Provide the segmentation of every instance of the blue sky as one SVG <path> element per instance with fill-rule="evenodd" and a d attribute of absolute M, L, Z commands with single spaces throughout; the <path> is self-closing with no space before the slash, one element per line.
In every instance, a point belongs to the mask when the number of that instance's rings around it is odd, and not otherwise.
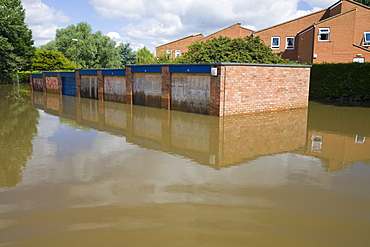
<path fill-rule="evenodd" d="M 335 0 L 254 0 L 21 0 L 26 12 L 26 22 L 32 31 L 36 46 L 40 46 L 55 38 L 55 31 L 59 28 L 64 28 L 71 24 L 75 25 L 80 22 L 88 22 L 92 27 L 94 32 L 101 31 L 118 43 L 128 41 L 135 50 L 146 46 L 153 52 L 155 47 L 171 41 L 191 35 L 201 33 L 207 35 L 236 23 L 240 23 L 245 27 L 256 31 L 304 15 L 326 8 L 335 3 Z"/>

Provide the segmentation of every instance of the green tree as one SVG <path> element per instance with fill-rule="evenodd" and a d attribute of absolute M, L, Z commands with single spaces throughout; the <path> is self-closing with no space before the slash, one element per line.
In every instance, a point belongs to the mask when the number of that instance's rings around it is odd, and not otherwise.
<path fill-rule="evenodd" d="M 52 41 L 51 41 L 44 45 L 40 46 L 40 50 L 50 50 L 48 51 L 52 50 L 55 51 L 57 50 L 56 41 L 54 40 Z"/>
<path fill-rule="evenodd" d="M 155 63 L 155 59 L 153 53 L 151 53 L 144 45 L 144 47 L 140 49 L 136 52 L 137 58 L 137 64 L 153 64 Z"/>
<path fill-rule="evenodd" d="M 37 50 L 37 51 L 33 60 L 33 65 L 32 63 L 33 70 L 44 71 L 53 71 L 68 70 L 72 70 L 76 68 L 76 64 L 73 62 L 69 60 L 60 52 L 44 50 Z"/>
<path fill-rule="evenodd" d="M 25 23 L 25 10 L 24 10 L 20 0 L 0 0 L 0 75 L 1 81 L 9 81 L 10 78 L 16 74 L 16 71 L 29 68 L 31 64 L 31 60 L 35 53 L 35 49 L 33 46 L 32 33 Z"/>
<path fill-rule="evenodd" d="M 287 60 L 282 59 L 281 57 L 273 53 L 269 47 L 265 45 L 260 37 L 255 37 L 247 36 L 244 38 L 240 38 L 232 39 L 228 37 L 224 37 L 220 36 L 219 38 L 215 38 L 204 42 L 198 42 L 193 44 L 188 47 L 188 52 L 178 59 L 179 62 L 184 63 L 208 63 L 223 62 L 246 63 L 266 63 L 270 64 L 283 63 L 287 63 Z"/>
<path fill-rule="evenodd" d="M 76 48 L 78 53 L 78 59 L 79 67 L 86 68 L 105 68 L 120 67 L 120 57 L 119 50 L 116 46 L 116 42 L 107 36 L 103 35 L 100 31 L 93 33 L 90 25 L 86 23 L 82 22 L 75 25 L 71 25 L 62 29 L 57 29 L 55 40 L 50 42 L 42 47 L 42 49 L 49 50 L 54 50 L 63 53 L 70 61 L 75 61 L 76 57 Z M 71 39 L 79 40 L 76 42 Z"/>
<path fill-rule="evenodd" d="M 121 67 L 123 67 L 126 65 L 133 64 L 136 62 L 137 56 L 136 58 L 136 54 L 131 48 L 129 43 L 125 43 L 127 44 L 121 44 L 118 46 L 121 58 Z"/>
<path fill-rule="evenodd" d="M 354 0 L 357 2 L 361 3 L 365 5 L 370 6 L 370 0 Z"/>

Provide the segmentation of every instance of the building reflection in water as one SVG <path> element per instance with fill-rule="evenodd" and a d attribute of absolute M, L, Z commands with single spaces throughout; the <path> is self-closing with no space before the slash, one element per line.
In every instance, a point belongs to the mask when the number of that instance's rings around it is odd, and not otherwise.
<path fill-rule="evenodd" d="M 142 147 L 180 155 L 205 165 L 211 166 L 217 169 L 240 164 L 263 156 L 284 153 L 293 153 L 321 158 L 327 172 L 333 172 L 350 167 L 353 162 L 370 160 L 370 141 L 366 139 L 370 134 L 368 127 L 370 122 L 369 108 L 346 108 L 327 106 L 316 103 L 311 103 L 309 110 L 304 109 L 238 116 L 216 117 L 130 105 L 79 98 L 34 92 L 33 98 L 34 106 L 51 114 L 75 120 L 79 124 L 116 135 L 125 136 L 127 141 Z"/>
<path fill-rule="evenodd" d="M 111 102 L 105 102 L 87 99 L 34 92 L 33 98 L 34 106 L 50 114 L 75 120 L 79 124 L 116 135 L 125 136 L 127 141 L 145 148 L 153 149 L 184 156 L 202 164 L 218 168 L 236 165 L 267 155 L 291 152 L 303 151 L 306 144 L 307 122 L 307 109 L 300 109 L 287 111 L 239 116 L 217 117 L 173 111 L 168 111 L 154 108 L 129 105 Z"/>

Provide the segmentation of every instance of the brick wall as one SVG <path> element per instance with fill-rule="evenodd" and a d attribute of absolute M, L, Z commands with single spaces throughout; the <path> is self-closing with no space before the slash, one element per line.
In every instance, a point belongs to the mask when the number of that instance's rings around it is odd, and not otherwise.
<path fill-rule="evenodd" d="M 297 51 L 296 46 L 294 50 L 286 50 L 286 37 L 296 37 L 297 33 L 307 28 L 314 23 L 318 22 L 322 18 L 325 13 L 325 10 L 319 12 L 293 20 L 289 22 L 283 23 L 279 25 L 256 32 L 254 36 L 259 36 L 264 42 L 267 46 L 271 46 L 271 37 L 280 37 L 280 45 L 279 49 L 274 49 L 273 52 L 279 53 L 284 52 L 282 56 L 286 59 L 293 60 L 298 60 L 298 55 Z M 297 45 L 297 40 L 294 41 Z"/>
<path fill-rule="evenodd" d="M 221 67 L 220 104 L 220 116 L 248 114 L 252 113 L 267 112 L 289 109 L 308 107 L 309 84 L 310 78 L 310 67 L 300 66 L 275 66 L 253 65 L 244 66 L 232 65 Z"/>
<path fill-rule="evenodd" d="M 204 36 L 201 34 L 197 34 L 199 35 L 193 35 L 176 41 L 160 46 L 156 48 L 156 55 L 157 57 L 162 55 L 165 54 L 166 54 L 167 50 L 171 50 L 172 51 L 171 56 L 171 58 L 175 58 L 175 52 L 176 50 L 180 50 L 181 52 L 180 56 L 181 55 L 189 50 L 188 49 L 187 47 L 198 40 L 202 38 Z"/>
<path fill-rule="evenodd" d="M 169 65 L 163 65 L 160 72 L 138 72 L 132 73 L 130 65 L 121 76 L 103 75 L 102 70 L 92 71 L 77 70 L 75 74 L 76 84 L 76 97 L 99 99 L 103 101 L 115 101 L 130 104 L 150 106 L 169 110 L 173 109 L 188 112 L 193 112 L 216 116 L 238 115 L 307 107 L 309 90 L 310 66 L 284 65 L 238 64 L 211 64 L 198 66 L 194 65 L 185 66 Z M 49 84 L 43 84 L 45 91 L 53 93 L 62 94 L 62 87 L 61 78 L 44 76 L 43 80 L 48 79 Z M 36 82 L 30 77 L 31 86 L 35 86 Z M 212 69 L 217 69 L 217 74 L 211 74 Z M 146 69 L 151 70 L 152 66 L 148 65 Z M 157 64 L 155 70 L 159 71 Z M 96 76 L 85 74 L 98 74 Z M 176 71 L 170 72 L 170 68 Z M 51 87 L 55 88 L 54 92 Z"/>

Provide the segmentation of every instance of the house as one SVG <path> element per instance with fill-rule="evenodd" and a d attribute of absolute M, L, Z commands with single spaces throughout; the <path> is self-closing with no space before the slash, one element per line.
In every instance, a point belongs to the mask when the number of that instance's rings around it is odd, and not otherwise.
<path fill-rule="evenodd" d="M 188 46 L 196 42 L 204 42 L 210 39 L 217 38 L 220 36 L 235 38 L 249 36 L 253 33 L 253 31 L 243 27 L 242 28 L 240 22 L 233 25 L 223 29 L 205 37 L 201 34 L 194 35 L 190 36 L 156 47 L 156 55 L 159 56 L 164 54 L 168 54 L 172 58 L 176 58 L 180 56 L 184 53 L 188 51 L 187 45 Z"/>
<path fill-rule="evenodd" d="M 194 42 L 205 41 L 214 37 L 225 36 L 233 38 L 242 37 L 249 35 L 258 36 L 263 40 L 265 44 L 270 46 L 273 52 L 281 54 L 282 57 L 291 61 L 306 63 L 320 63 L 324 62 L 333 63 L 362 62 L 370 62 L 370 7 L 351 0 L 343 0 L 335 3 L 326 9 L 280 24 L 254 32 L 250 30 L 242 28 L 239 23 L 208 36 L 187 43 L 186 47 Z M 175 48 L 180 40 L 169 43 Z M 157 47 L 157 52 L 168 47 L 163 46 Z M 231 33 L 231 30 L 239 30 L 239 34 L 235 31 Z"/>

